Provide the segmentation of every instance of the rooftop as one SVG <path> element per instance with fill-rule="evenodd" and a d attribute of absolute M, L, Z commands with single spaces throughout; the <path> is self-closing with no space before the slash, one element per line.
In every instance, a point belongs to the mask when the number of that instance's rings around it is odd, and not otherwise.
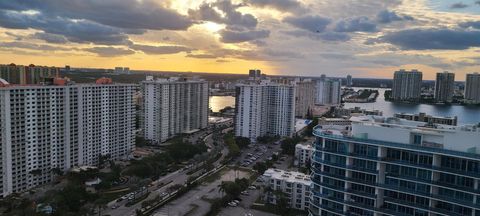
<path fill-rule="evenodd" d="M 480 128 L 476 125 L 450 126 L 451 125 L 430 124 L 422 122 L 411 121 L 392 117 L 370 116 L 357 116 L 349 118 L 352 122 L 350 131 L 344 128 L 332 126 L 317 126 L 314 133 L 327 136 L 332 136 L 343 137 L 347 139 L 366 141 L 374 143 L 395 143 L 401 145 L 413 145 L 421 147 L 440 149 L 477 154 L 480 154 Z"/>
<path fill-rule="evenodd" d="M 266 170 L 263 176 L 270 178 L 282 180 L 289 182 L 295 182 L 300 183 L 306 185 L 310 185 L 311 181 L 310 176 L 299 172 L 290 171 L 286 171 L 277 169 L 273 169 L 271 168 L 267 170 Z"/>

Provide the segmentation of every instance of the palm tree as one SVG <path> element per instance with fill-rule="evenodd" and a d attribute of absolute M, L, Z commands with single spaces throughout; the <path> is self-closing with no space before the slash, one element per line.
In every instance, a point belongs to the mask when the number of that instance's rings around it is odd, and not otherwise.
<path fill-rule="evenodd" d="M 223 198 L 224 192 L 225 192 L 227 187 L 227 183 L 224 181 L 223 180 L 219 186 L 218 184 L 218 190 L 222 195 Z"/>

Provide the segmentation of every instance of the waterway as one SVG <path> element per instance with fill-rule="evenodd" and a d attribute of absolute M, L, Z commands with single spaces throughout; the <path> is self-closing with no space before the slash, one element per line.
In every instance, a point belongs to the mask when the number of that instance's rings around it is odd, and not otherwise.
<path fill-rule="evenodd" d="M 233 107 L 235 107 L 235 97 L 231 96 L 210 96 L 209 101 L 210 108 L 211 108 L 213 112 L 218 112 L 219 110 L 224 108 L 228 106 Z"/>
<path fill-rule="evenodd" d="M 396 113 L 402 113 L 400 112 L 411 113 L 417 113 L 422 112 L 426 113 L 430 115 L 441 116 L 457 116 L 459 123 L 468 124 L 473 124 L 480 123 L 480 106 L 445 105 L 423 104 L 417 104 L 397 103 L 393 102 L 385 101 L 384 95 L 385 89 L 376 89 L 379 91 L 379 95 L 375 103 L 345 103 L 346 108 L 356 107 L 360 107 L 366 109 L 376 109 L 382 111 L 384 116 L 392 116 Z"/>
<path fill-rule="evenodd" d="M 379 91 L 379 95 L 375 103 L 345 103 L 345 108 L 358 107 L 366 109 L 374 109 L 381 110 L 384 116 L 393 116 L 394 114 L 403 112 L 408 113 L 416 113 L 423 112 L 430 115 L 441 116 L 457 116 L 460 124 L 475 124 L 480 123 L 480 106 L 443 105 L 423 104 L 415 104 L 397 103 L 385 101 L 384 95 L 385 89 L 376 89 Z M 210 96 L 210 106 L 213 111 L 217 112 L 221 109 L 227 106 L 235 107 L 235 97 L 231 96 Z"/>

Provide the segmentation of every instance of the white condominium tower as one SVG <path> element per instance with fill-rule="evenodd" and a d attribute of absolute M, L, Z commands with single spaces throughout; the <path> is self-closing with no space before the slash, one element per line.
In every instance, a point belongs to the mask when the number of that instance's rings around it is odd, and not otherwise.
<path fill-rule="evenodd" d="M 294 84 L 276 83 L 266 79 L 261 81 L 242 84 L 237 85 L 236 92 L 236 103 L 235 132 L 236 136 L 246 137 L 254 141 L 259 137 L 267 135 L 292 136 L 295 130 L 295 88 Z"/>
<path fill-rule="evenodd" d="M 475 103 L 480 103 L 480 74 L 478 73 L 474 73 L 470 74 L 467 74 L 466 79 L 465 94 L 465 98 L 468 102 Z"/>
<path fill-rule="evenodd" d="M 392 91 L 392 96 L 393 100 L 404 101 L 418 101 L 421 95 L 422 77 L 422 72 L 416 70 L 408 71 L 402 69 L 402 70 L 394 72 L 394 77 Z"/>
<path fill-rule="evenodd" d="M 442 73 L 437 73 L 436 76 L 435 89 L 435 93 L 434 97 L 437 102 L 452 102 L 453 98 L 455 85 L 454 86 L 455 78 L 455 73 L 444 72 Z"/>
<path fill-rule="evenodd" d="M 65 172 L 73 167 L 98 164 L 100 156 L 108 156 L 112 159 L 127 159 L 134 145 L 134 133 L 135 111 L 133 95 L 137 88 L 135 85 L 125 84 L 113 84 L 108 80 L 99 84 L 59 85 L 30 85 L 22 86 L 10 85 L 5 82 L 0 82 L 0 137 L 1 141 L 0 178 L 0 197 L 13 193 L 21 192 L 52 181 L 55 168 Z"/>
<path fill-rule="evenodd" d="M 316 97 L 315 104 L 320 105 L 339 105 L 341 102 L 341 80 L 336 79 L 332 79 L 324 77 L 318 80 L 317 81 L 316 90 L 317 92 Z"/>
<path fill-rule="evenodd" d="M 181 133 L 186 133 L 207 127 L 208 123 L 209 101 L 209 87 L 207 81 L 199 79 L 174 78 L 164 79 L 158 79 L 154 80 L 153 77 L 147 77 L 147 80 L 142 82 L 142 88 L 144 92 L 143 117 L 143 132 L 146 139 L 156 143 L 163 142 Z"/>

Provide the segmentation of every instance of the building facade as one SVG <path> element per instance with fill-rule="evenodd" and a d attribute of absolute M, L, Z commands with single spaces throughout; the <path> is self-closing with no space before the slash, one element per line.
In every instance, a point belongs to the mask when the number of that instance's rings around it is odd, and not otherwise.
<path fill-rule="evenodd" d="M 287 200 L 289 207 L 300 210 L 307 210 L 310 205 L 310 191 L 311 183 L 310 176 L 297 172 L 289 172 L 281 170 L 275 169 L 268 169 L 262 176 L 265 186 L 265 193 L 264 200 L 268 203 L 272 204 L 277 205 L 282 197 Z"/>
<path fill-rule="evenodd" d="M 311 163 L 311 158 L 313 154 L 313 148 L 311 144 L 309 143 L 300 143 L 295 145 L 295 159 L 294 164 L 299 167 L 306 167 L 310 165 Z"/>
<path fill-rule="evenodd" d="M 318 80 L 317 79 L 316 88 L 316 97 L 315 104 L 320 105 L 337 105 L 341 104 L 341 80 L 332 79 L 326 78 L 322 78 Z"/>
<path fill-rule="evenodd" d="M 235 132 L 236 136 L 246 137 L 254 141 L 259 137 L 267 135 L 273 136 L 277 135 L 291 137 L 295 131 L 295 86 L 291 84 L 274 83 L 269 80 L 261 80 L 263 81 L 240 84 L 236 87 L 236 99 Z"/>
<path fill-rule="evenodd" d="M 45 78 L 49 78 L 58 77 L 59 69 L 60 68 L 54 67 L 40 66 L 36 66 L 32 64 L 28 66 L 20 65 L 11 64 L 7 65 L 0 65 L 0 78 L 5 80 L 11 84 L 19 84 L 23 85 L 32 84 L 39 84 L 45 81 Z"/>
<path fill-rule="evenodd" d="M 467 74 L 466 76 L 465 95 L 465 100 L 469 103 L 480 103 L 480 74 L 478 73 L 473 73 L 471 74 Z"/>
<path fill-rule="evenodd" d="M 351 75 L 347 75 L 346 80 L 346 86 L 348 87 L 352 87 L 353 85 L 353 80 Z"/>
<path fill-rule="evenodd" d="M 315 104 L 315 96 L 316 92 L 315 87 L 315 82 L 309 79 L 305 79 L 307 80 L 296 80 L 295 83 L 296 87 L 295 104 L 295 116 L 302 118 L 304 118 L 312 114 L 312 108 Z"/>
<path fill-rule="evenodd" d="M 403 69 L 395 72 L 394 75 L 392 91 L 392 96 L 391 94 L 393 100 L 402 101 L 416 101 L 420 100 L 421 96 L 422 78 L 423 77 L 422 72 L 417 70 L 407 71 Z"/>
<path fill-rule="evenodd" d="M 81 85 L 49 86 L 17 86 L 13 85 L 0 88 L 0 119 L 1 129 L 0 133 L 1 143 L 1 169 L 3 174 L 1 178 L 2 196 L 17 192 L 21 192 L 52 181 L 55 169 L 66 171 L 74 167 L 86 165 L 97 166 L 101 155 L 115 160 L 128 158 L 134 146 L 135 138 L 135 109 L 133 101 L 133 94 L 137 89 L 136 85 L 116 84 L 83 84 Z"/>
<path fill-rule="evenodd" d="M 334 111 L 335 115 L 339 117 L 357 115 L 371 115 L 382 116 L 383 114 L 383 112 L 379 110 L 371 110 L 363 109 L 359 107 L 350 108 L 336 107 Z"/>
<path fill-rule="evenodd" d="M 362 215 L 369 216 L 404 215 L 421 216 L 480 215 L 479 195 L 480 167 L 479 145 L 480 129 L 475 126 L 463 126 L 459 127 L 440 125 L 429 127 L 425 123 L 402 120 L 395 118 L 370 117 L 352 117 L 352 131 L 337 131 L 319 127 L 315 128 L 314 134 L 317 138 L 312 167 L 312 193 L 310 215 Z"/>
<path fill-rule="evenodd" d="M 434 97 L 437 102 L 452 102 L 455 89 L 455 74 L 453 73 L 448 72 L 444 72 L 442 73 L 437 73 L 436 75 L 435 90 Z"/>
<path fill-rule="evenodd" d="M 426 113 L 411 114 L 407 113 L 395 113 L 394 117 L 408 120 L 413 121 L 418 121 L 427 123 L 438 124 L 451 125 L 456 126 L 458 122 L 458 120 L 457 116 L 451 117 L 443 117 L 427 115 Z"/>
<path fill-rule="evenodd" d="M 142 124 L 143 134 L 146 139 L 155 143 L 161 143 L 181 133 L 189 133 L 193 131 L 208 127 L 209 97 L 209 85 L 207 81 L 199 79 L 174 78 L 164 79 L 158 79 L 154 80 L 153 77 L 148 77 L 147 80 L 142 82 L 142 89 L 144 93 L 143 101 Z"/>

